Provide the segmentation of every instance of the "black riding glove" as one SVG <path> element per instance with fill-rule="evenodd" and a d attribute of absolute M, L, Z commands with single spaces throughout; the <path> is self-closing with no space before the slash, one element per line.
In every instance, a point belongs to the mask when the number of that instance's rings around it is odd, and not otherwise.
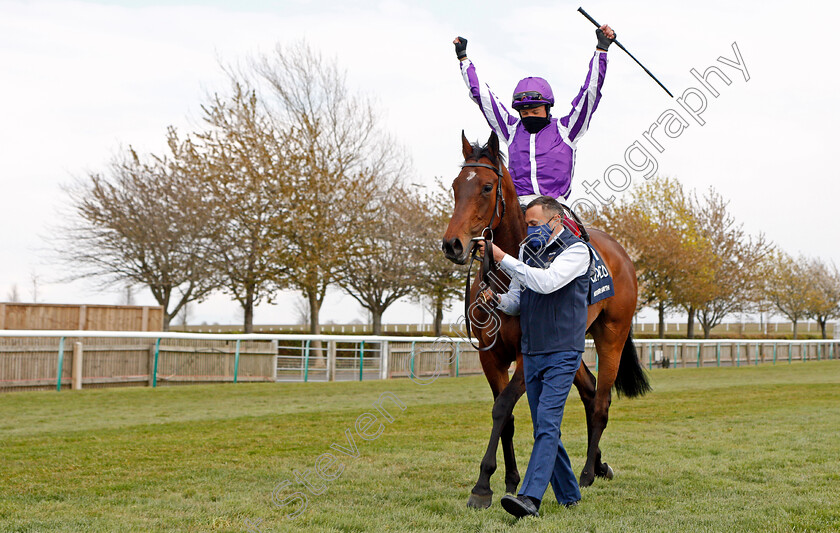
<path fill-rule="evenodd" d="M 606 51 L 615 38 L 611 39 L 608 39 L 602 30 L 599 27 L 596 31 L 596 36 L 598 41 L 597 48 L 601 49 Z"/>
<path fill-rule="evenodd" d="M 461 60 L 467 57 L 466 51 L 467 43 L 467 39 L 459 36 L 458 38 L 459 42 L 455 44 L 456 57 Z"/>

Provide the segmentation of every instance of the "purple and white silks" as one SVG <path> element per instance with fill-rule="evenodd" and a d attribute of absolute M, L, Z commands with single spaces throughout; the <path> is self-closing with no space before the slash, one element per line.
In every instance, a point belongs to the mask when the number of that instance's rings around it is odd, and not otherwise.
<path fill-rule="evenodd" d="M 607 65 L 607 52 L 597 51 L 590 62 L 586 79 L 578 94 L 572 102 L 572 110 L 562 118 L 552 118 L 551 123 L 536 134 L 531 134 L 524 128 L 517 113 L 511 114 L 486 84 L 479 81 L 474 65 L 468 58 L 460 62 L 462 74 L 470 92 L 471 99 L 477 103 L 489 125 L 508 146 L 509 169 L 518 196 L 535 195 L 546 195 L 563 200 L 569 197 L 574 170 L 576 143 L 587 131 L 591 117 L 599 103 Z"/>

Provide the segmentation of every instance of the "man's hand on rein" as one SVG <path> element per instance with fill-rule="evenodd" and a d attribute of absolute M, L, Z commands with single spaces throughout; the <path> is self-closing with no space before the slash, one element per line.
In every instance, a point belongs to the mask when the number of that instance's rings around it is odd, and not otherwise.
<path fill-rule="evenodd" d="M 490 243 L 491 248 L 494 260 L 498 262 L 502 260 L 506 254 L 499 248 Z M 485 250 L 485 242 L 486 241 L 482 240 L 477 241 L 478 252 L 483 258 Z"/>
<path fill-rule="evenodd" d="M 499 298 L 492 290 L 488 288 L 478 294 L 477 300 L 490 306 L 491 309 L 494 309 L 499 303 Z"/>

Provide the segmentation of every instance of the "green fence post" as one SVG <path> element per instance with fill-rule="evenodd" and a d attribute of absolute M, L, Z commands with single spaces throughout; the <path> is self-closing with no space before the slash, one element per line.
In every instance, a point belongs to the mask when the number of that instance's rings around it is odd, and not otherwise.
<path fill-rule="evenodd" d="M 234 380 L 233 378 L 234 383 L 238 383 L 238 372 L 240 357 L 240 346 L 241 340 L 237 339 L 236 344 L 235 352 L 234 373 Z"/>
<path fill-rule="evenodd" d="M 792 361 L 792 344 L 790 343 L 788 343 L 788 347 L 789 357 L 788 359 L 789 365 Z"/>
<path fill-rule="evenodd" d="M 648 348 L 649 370 L 652 369 L 652 343 L 649 343 L 647 344 Z"/>
<path fill-rule="evenodd" d="M 65 338 L 61 336 L 60 340 L 58 352 L 57 373 L 57 391 L 61 390 L 62 375 L 63 371 L 64 348 L 65 342 Z"/>
<path fill-rule="evenodd" d="M 414 369 L 415 347 L 415 341 L 412 341 L 411 345 L 410 362 L 410 376 L 416 376 Z"/>
<path fill-rule="evenodd" d="M 758 365 L 758 362 L 761 350 L 760 351 L 760 346 L 757 342 L 756 344 L 755 364 L 756 365 Z"/>
<path fill-rule="evenodd" d="M 736 343 L 736 356 L 737 360 L 736 367 L 740 367 L 740 343 Z"/>
<path fill-rule="evenodd" d="M 159 357 L 161 339 L 159 337 L 156 341 L 155 348 L 154 365 L 153 372 L 154 370 L 153 379 L 153 388 L 155 388 L 157 383 L 157 377 Z"/>
<path fill-rule="evenodd" d="M 773 347 L 773 364 L 775 365 L 777 361 L 777 343 L 774 342 Z"/>
<path fill-rule="evenodd" d="M 306 340 L 304 348 L 304 382 L 308 382 L 309 359 L 310 351 L 310 340 Z"/>
<path fill-rule="evenodd" d="M 817 348 L 818 361 L 821 361 L 821 351 L 822 343 L 818 341 Z"/>
<path fill-rule="evenodd" d="M 456 363 L 455 376 L 459 378 L 459 371 L 460 363 L 459 365 L 460 353 L 460 342 L 459 342 L 455 344 L 455 365 Z"/>
<path fill-rule="evenodd" d="M 697 356 L 697 367 L 698 369 L 701 365 L 701 350 L 702 344 L 698 343 Z"/>
<path fill-rule="evenodd" d="M 359 382 L 363 381 L 363 375 L 364 353 L 364 340 L 361 341 L 360 350 L 360 363 Z"/>
<path fill-rule="evenodd" d="M 717 367 L 720 367 L 720 342 L 716 343 L 716 351 Z"/>

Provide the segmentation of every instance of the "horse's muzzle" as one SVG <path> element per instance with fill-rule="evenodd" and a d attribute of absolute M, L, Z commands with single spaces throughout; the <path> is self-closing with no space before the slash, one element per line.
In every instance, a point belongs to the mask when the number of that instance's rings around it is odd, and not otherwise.
<path fill-rule="evenodd" d="M 465 250 L 460 239 L 456 237 L 452 239 L 442 239 L 442 250 L 446 258 L 456 264 L 462 265 L 467 262 L 468 250 Z"/>

